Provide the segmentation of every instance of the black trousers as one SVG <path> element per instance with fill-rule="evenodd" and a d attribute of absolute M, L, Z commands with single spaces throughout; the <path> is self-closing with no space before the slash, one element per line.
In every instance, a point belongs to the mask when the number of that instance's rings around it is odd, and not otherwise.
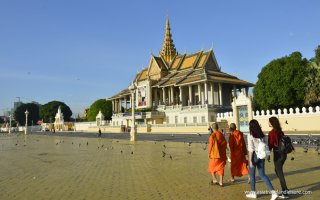
<path fill-rule="evenodd" d="M 286 160 L 287 156 L 287 154 L 276 150 L 274 152 L 274 161 L 275 171 L 278 178 L 279 178 L 282 190 L 282 192 L 286 192 L 288 190 L 285 179 L 283 171 L 283 166 Z"/>

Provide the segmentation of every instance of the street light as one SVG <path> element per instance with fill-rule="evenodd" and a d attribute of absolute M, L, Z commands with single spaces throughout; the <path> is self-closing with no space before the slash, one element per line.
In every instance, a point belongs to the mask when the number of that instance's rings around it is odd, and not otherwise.
<path fill-rule="evenodd" d="M 27 109 L 25 112 L 26 117 L 25 130 L 25 134 L 27 134 L 27 123 L 28 115 L 29 113 Z"/>
<path fill-rule="evenodd" d="M 133 82 L 132 83 L 129 87 L 129 89 L 131 93 L 131 97 L 132 101 L 131 100 L 132 114 L 132 123 L 130 133 L 130 141 L 135 141 L 135 137 L 137 132 L 136 133 L 135 120 L 135 105 L 134 100 L 136 87 Z"/>
<path fill-rule="evenodd" d="M 10 123 L 9 128 L 9 134 L 11 134 L 11 123 L 12 117 L 10 113 L 9 118 Z"/>

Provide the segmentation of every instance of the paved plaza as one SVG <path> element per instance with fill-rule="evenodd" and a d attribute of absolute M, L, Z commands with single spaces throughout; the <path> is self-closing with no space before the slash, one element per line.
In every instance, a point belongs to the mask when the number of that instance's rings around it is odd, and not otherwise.
<path fill-rule="evenodd" d="M 206 144 L 202 142 L 207 135 L 193 135 L 188 138 L 178 140 L 178 135 L 171 136 L 172 141 L 159 139 L 144 135 L 150 139 L 140 140 L 133 143 L 128 141 L 128 135 L 124 134 L 113 140 L 104 133 L 103 138 L 89 137 L 49 135 L 43 135 L 39 134 L 26 135 L 20 134 L 0 135 L 0 199 L 24 199 L 28 200 L 53 199 L 79 200 L 112 199 L 233 199 L 245 199 L 244 191 L 249 190 L 250 186 L 246 183 L 247 177 L 238 178 L 238 182 L 233 184 L 226 182 L 230 177 L 230 164 L 226 165 L 225 178 L 225 187 L 213 186 L 208 185 L 211 178 L 207 171 L 208 162 Z M 297 148 L 294 161 L 289 155 L 284 168 L 289 189 L 296 191 L 311 191 L 313 194 L 305 195 L 299 194 L 291 195 L 291 199 L 320 199 L 320 172 L 320 156 L 312 147 L 306 154 L 302 148 Z M 266 171 L 276 189 L 281 189 L 273 169 L 273 163 L 266 163 Z M 257 185 L 257 190 L 266 190 L 265 184 L 258 180 Z M 270 199 L 270 195 L 260 195 L 258 199 Z M 195 138 L 203 138 L 197 142 Z"/>

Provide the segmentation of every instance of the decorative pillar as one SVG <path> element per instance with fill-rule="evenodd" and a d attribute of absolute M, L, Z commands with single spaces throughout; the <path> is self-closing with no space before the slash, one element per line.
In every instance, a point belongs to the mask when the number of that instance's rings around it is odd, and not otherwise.
<path fill-rule="evenodd" d="M 166 94 L 164 86 L 162 89 L 163 93 L 163 102 L 165 106 L 166 104 Z"/>
<path fill-rule="evenodd" d="M 117 109 L 119 109 L 119 113 L 121 113 L 122 102 L 120 97 L 119 99 L 119 106 L 118 104 L 119 108 Z"/>
<path fill-rule="evenodd" d="M 222 91 L 222 85 L 223 84 L 219 83 L 219 105 L 223 105 Z"/>
<path fill-rule="evenodd" d="M 187 86 L 189 87 L 189 100 L 191 106 L 193 104 L 192 93 L 192 85 Z"/>
<path fill-rule="evenodd" d="M 153 88 L 154 90 L 155 95 L 154 93 L 155 97 L 155 106 L 158 106 L 159 101 L 158 98 L 158 93 L 156 88 Z"/>
<path fill-rule="evenodd" d="M 201 86 L 199 82 L 198 87 L 198 93 L 199 99 L 199 103 L 202 103 L 201 96 Z"/>
<path fill-rule="evenodd" d="M 124 99 L 125 101 L 125 110 L 127 110 L 127 97 L 126 95 Z"/>
<path fill-rule="evenodd" d="M 207 82 L 205 82 L 204 85 L 204 98 L 205 96 L 204 100 L 205 104 L 208 104 L 209 103 L 208 98 L 208 93 Z"/>
<path fill-rule="evenodd" d="M 171 105 L 174 105 L 175 101 L 174 103 L 174 88 L 175 87 L 171 86 L 171 96 L 170 94 L 171 98 Z"/>
<path fill-rule="evenodd" d="M 180 86 L 179 89 L 179 102 L 180 100 L 179 104 L 180 102 L 183 107 L 183 103 L 182 90 L 182 86 Z"/>
<path fill-rule="evenodd" d="M 210 83 L 211 99 L 211 104 L 214 105 L 214 93 L 213 88 L 214 90 L 213 83 Z"/>

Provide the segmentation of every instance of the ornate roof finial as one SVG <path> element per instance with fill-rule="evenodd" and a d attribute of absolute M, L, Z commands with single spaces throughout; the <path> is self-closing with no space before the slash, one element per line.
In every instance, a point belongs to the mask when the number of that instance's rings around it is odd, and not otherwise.
<path fill-rule="evenodd" d="M 161 52 L 160 53 L 160 54 L 167 63 L 170 63 L 177 54 L 178 54 L 174 45 L 173 42 L 170 31 L 170 25 L 169 20 L 167 15 L 166 20 L 166 28 L 164 40 Z"/>

